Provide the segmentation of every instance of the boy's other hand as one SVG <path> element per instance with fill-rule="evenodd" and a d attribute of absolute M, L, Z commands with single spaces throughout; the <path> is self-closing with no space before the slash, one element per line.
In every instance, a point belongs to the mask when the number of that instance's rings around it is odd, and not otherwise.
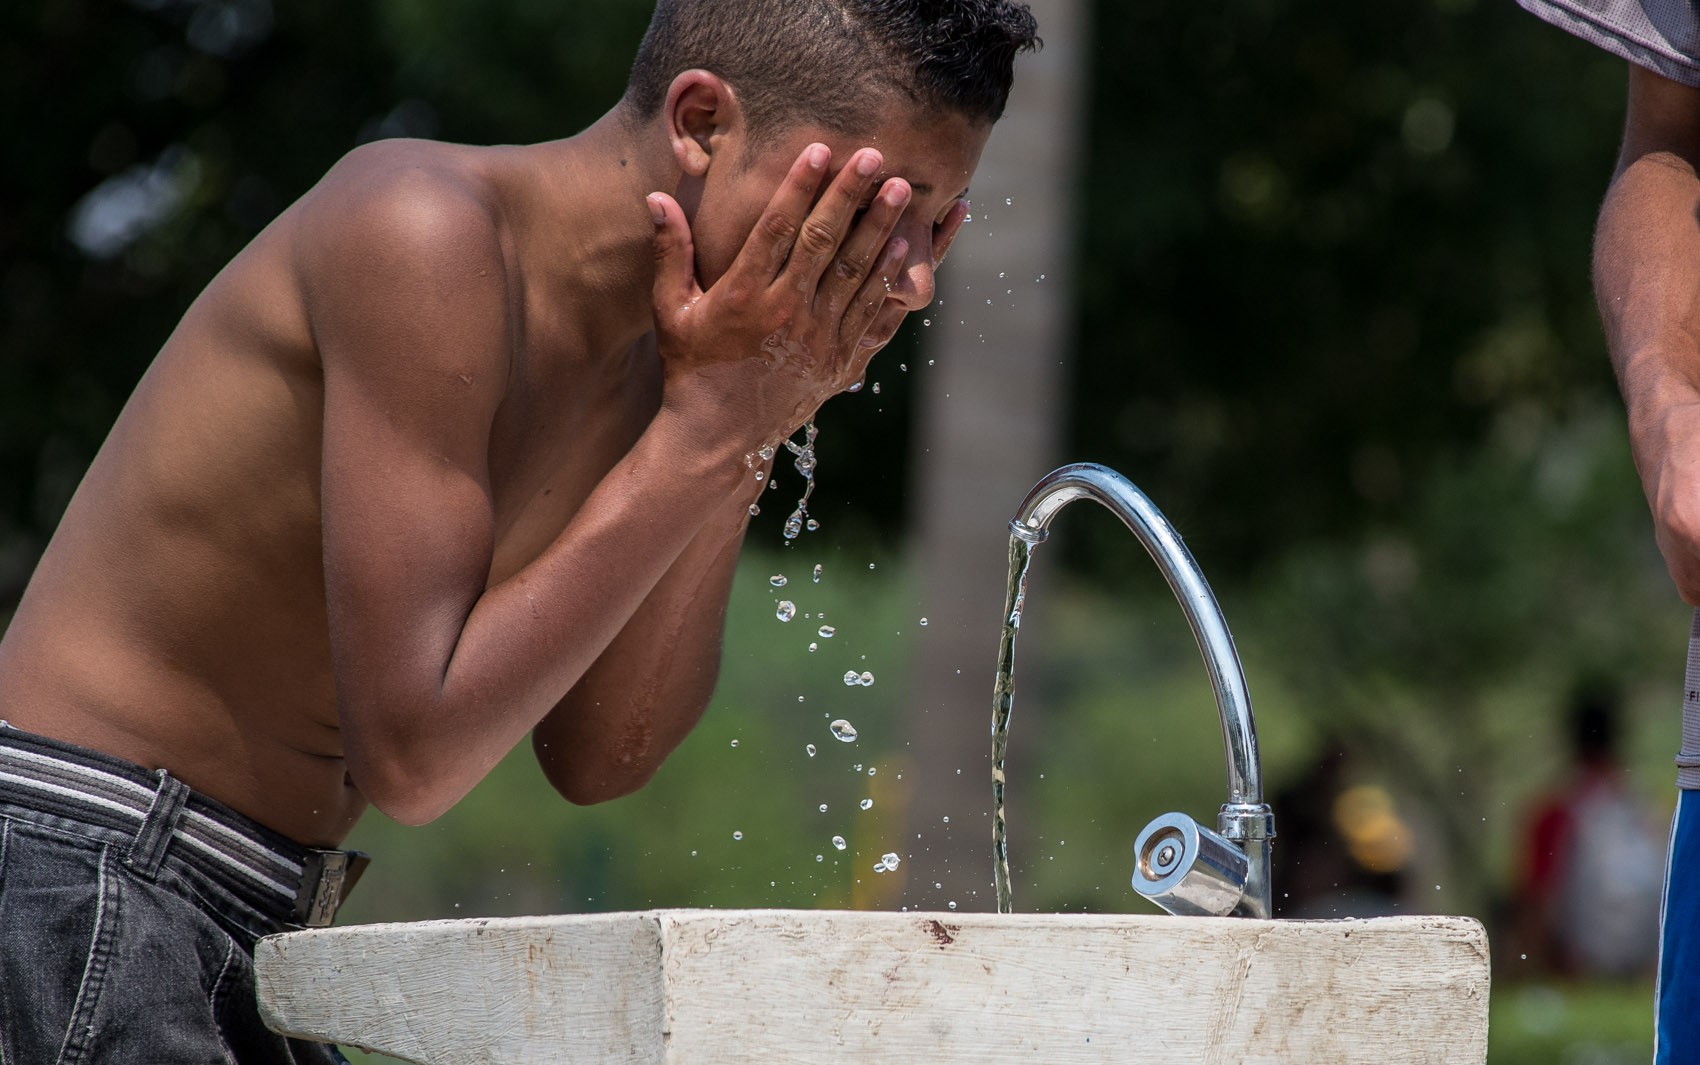
<path fill-rule="evenodd" d="M 704 291 L 696 277 L 691 231 L 674 198 L 658 192 L 648 198 L 657 225 L 654 294 L 657 341 L 664 372 L 664 403 L 711 411 L 756 435 L 751 446 L 777 442 L 795 431 L 826 399 L 857 381 L 881 343 L 870 333 L 906 260 L 908 242 L 890 235 L 912 197 L 907 181 L 889 179 L 866 201 L 883 159 L 875 149 L 859 149 L 821 194 L 832 153 L 825 145 L 813 144 L 796 160 L 725 274 Z"/>

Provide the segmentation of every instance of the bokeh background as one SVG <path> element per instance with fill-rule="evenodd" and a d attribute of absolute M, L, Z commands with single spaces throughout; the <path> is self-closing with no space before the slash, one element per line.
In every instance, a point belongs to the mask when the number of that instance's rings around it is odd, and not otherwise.
<path fill-rule="evenodd" d="M 880 359 L 862 393 L 835 399 L 820 416 L 819 531 L 785 547 L 782 502 L 756 520 L 732 602 L 723 682 L 704 723 L 643 794 L 591 809 L 566 806 L 519 754 L 436 824 L 405 830 L 372 813 L 352 841 L 379 856 L 345 916 L 349 922 L 695 905 L 991 909 L 987 732 L 1008 519 L 1028 485 L 1061 461 L 1099 460 L 1130 476 L 1177 524 L 1214 585 L 1244 655 L 1279 825 L 1276 901 L 1286 915 L 1452 912 L 1482 917 L 1494 938 L 1493 1063 L 1646 1061 L 1651 1042 L 1648 967 L 1583 965 L 1563 943 L 1578 918 L 1555 899 L 1553 813 L 1582 791 L 1569 737 L 1579 702 L 1617 721 L 1617 791 L 1657 835 L 1671 807 L 1686 612 L 1654 551 L 1587 285 L 1588 238 L 1621 128 L 1624 66 L 1498 0 L 1240 0 L 1232 4 L 1034 0 L 1047 48 L 1021 61 L 1012 106 L 974 183 L 974 216 L 929 308 Z M 390 135 L 497 144 L 568 136 L 614 103 L 649 12 L 648 0 L 17 0 L 0 11 L 0 625 L 128 392 L 191 299 L 236 251 L 353 146 Z M 1131 839 L 1150 816 L 1181 808 L 1208 822 L 1224 795 L 1219 733 L 1203 671 L 1176 607 L 1133 539 L 1103 510 L 1068 510 L 1038 557 L 1022 639 L 1009 777 L 1017 909 L 1148 912 L 1127 887 Z M 1620 857 L 1612 882 L 1657 886 L 1659 854 Z M 860 733 L 846 745 L 826 725 L 842 716 Z"/>

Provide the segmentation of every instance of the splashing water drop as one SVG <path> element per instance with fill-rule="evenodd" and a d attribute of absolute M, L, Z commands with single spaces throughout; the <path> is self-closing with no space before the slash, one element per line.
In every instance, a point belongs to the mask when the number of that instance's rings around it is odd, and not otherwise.
<path fill-rule="evenodd" d="M 786 521 L 782 533 L 785 541 L 794 541 L 803 529 L 808 516 L 807 507 L 815 486 L 814 474 L 817 466 L 817 461 L 814 446 L 819 431 L 811 420 L 803 426 L 804 442 L 799 444 L 793 440 L 785 440 L 785 446 L 795 457 L 794 467 L 804 477 L 805 483 L 803 494 L 799 499 L 796 508 Z M 807 519 L 807 526 L 812 531 L 816 526 L 812 519 Z"/>
<path fill-rule="evenodd" d="M 950 900 L 947 904 L 948 909 L 952 911 L 956 910 L 959 904 L 954 900 Z"/>
<path fill-rule="evenodd" d="M 730 742 L 730 747 L 735 748 L 739 747 L 740 740 L 736 739 L 732 739 Z"/>
<path fill-rule="evenodd" d="M 775 456 L 776 452 L 774 445 L 770 444 L 764 444 L 756 453 L 762 461 L 770 461 Z"/>
<path fill-rule="evenodd" d="M 817 531 L 820 527 L 820 523 L 816 520 L 811 518 L 807 520 L 805 527 L 809 532 Z"/>
<path fill-rule="evenodd" d="M 950 823 L 950 816 L 946 815 L 942 817 L 942 823 L 946 824 Z"/>
<path fill-rule="evenodd" d="M 847 843 L 842 836 L 836 835 L 831 838 L 832 845 L 836 850 L 843 851 L 847 848 Z"/>
<path fill-rule="evenodd" d="M 878 395 L 881 391 L 880 385 L 878 382 L 874 382 L 871 387 L 872 394 Z"/>
<path fill-rule="evenodd" d="M 858 678 L 861 686 L 867 687 L 872 686 L 875 682 L 875 677 L 871 672 L 863 671 Z"/>
<path fill-rule="evenodd" d="M 850 393 L 860 393 L 865 383 L 861 381 L 857 381 L 850 386 L 847 390 Z"/>
<path fill-rule="evenodd" d="M 732 834 L 732 838 L 736 841 L 741 841 L 743 837 L 743 833 L 739 830 L 735 830 Z"/>
<path fill-rule="evenodd" d="M 777 605 L 775 612 L 775 617 L 782 622 L 789 622 L 795 616 L 796 610 L 795 604 L 791 601 L 787 600 L 781 600 Z"/>
<path fill-rule="evenodd" d="M 835 738 L 844 743 L 851 743 L 857 739 L 858 733 L 854 726 L 845 719 L 840 718 L 832 721 L 829 726 L 829 730 Z"/>
<path fill-rule="evenodd" d="M 930 327 L 931 323 L 931 318 L 923 318 L 922 323 L 923 327 Z"/>
<path fill-rule="evenodd" d="M 822 638 L 831 638 L 835 635 L 836 631 L 835 627 L 828 625 L 822 625 L 818 630 L 818 635 Z"/>
<path fill-rule="evenodd" d="M 824 854 L 817 854 L 814 859 L 818 862 L 824 862 Z"/>
<path fill-rule="evenodd" d="M 894 870 L 898 868 L 901 862 L 900 856 L 894 852 L 888 852 L 882 856 L 882 860 L 888 870 Z"/>
<path fill-rule="evenodd" d="M 769 577 L 770 586 L 774 588 L 780 588 L 784 587 L 788 584 L 788 580 L 783 574 L 776 574 Z"/>
<path fill-rule="evenodd" d="M 814 642 L 810 642 L 808 646 L 808 651 L 811 653 L 815 653 L 818 649 L 818 643 Z"/>
<path fill-rule="evenodd" d="M 822 576 L 823 568 L 821 564 L 817 564 L 813 567 L 812 578 L 814 583 L 820 583 Z"/>
<path fill-rule="evenodd" d="M 820 803 L 818 808 L 819 812 L 823 813 L 827 812 L 828 808 L 828 804 L 824 803 Z"/>
<path fill-rule="evenodd" d="M 817 753 L 817 749 L 813 743 L 805 745 L 805 749 L 807 756 L 811 758 L 815 757 Z"/>
<path fill-rule="evenodd" d="M 845 673 L 843 679 L 845 686 L 861 686 L 860 676 L 855 670 L 850 670 Z"/>
<path fill-rule="evenodd" d="M 869 767 L 867 770 L 867 775 L 871 777 L 876 775 L 877 771 L 876 767 Z"/>
<path fill-rule="evenodd" d="M 753 503 L 748 506 L 748 513 L 753 517 L 760 514 L 760 509 L 759 505 Z"/>
<path fill-rule="evenodd" d="M 918 622 L 920 626 L 925 627 L 929 624 L 928 618 L 924 617 L 921 617 Z"/>
<path fill-rule="evenodd" d="M 871 809 L 874 804 L 872 798 L 863 798 L 858 804 L 860 809 L 865 811 Z"/>

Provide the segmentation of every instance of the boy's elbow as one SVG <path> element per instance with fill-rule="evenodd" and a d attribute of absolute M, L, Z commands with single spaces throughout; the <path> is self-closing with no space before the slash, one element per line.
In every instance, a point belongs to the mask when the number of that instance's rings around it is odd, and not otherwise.
<path fill-rule="evenodd" d="M 650 781 L 659 767 L 659 759 L 654 764 L 634 761 L 575 766 L 545 765 L 545 775 L 556 791 L 571 804 L 582 806 L 595 805 L 635 793 Z"/>
<path fill-rule="evenodd" d="M 350 751 L 348 759 L 348 776 L 371 806 L 390 819 L 406 826 L 419 826 L 432 822 L 452 808 L 463 793 L 442 783 L 438 775 L 404 764 L 402 760 L 364 757 Z"/>

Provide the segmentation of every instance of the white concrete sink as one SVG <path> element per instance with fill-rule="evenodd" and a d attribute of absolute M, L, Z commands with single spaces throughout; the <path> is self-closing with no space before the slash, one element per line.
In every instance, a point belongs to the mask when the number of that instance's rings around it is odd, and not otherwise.
<path fill-rule="evenodd" d="M 1475 920 L 1443 916 L 1308 922 L 1154 916 L 1028 915 L 814 911 L 663 910 L 647 912 L 352 926 L 267 937 L 256 950 L 259 1000 L 268 1024 L 287 1034 L 354 1045 L 429 1065 L 469 1063 L 814 1063 L 864 1061 L 942 1065 L 1113 1063 L 1117 1065 L 1348 1065 L 1478 1065 L 1485 1061 L 1489 976 L 1487 935 Z"/>

